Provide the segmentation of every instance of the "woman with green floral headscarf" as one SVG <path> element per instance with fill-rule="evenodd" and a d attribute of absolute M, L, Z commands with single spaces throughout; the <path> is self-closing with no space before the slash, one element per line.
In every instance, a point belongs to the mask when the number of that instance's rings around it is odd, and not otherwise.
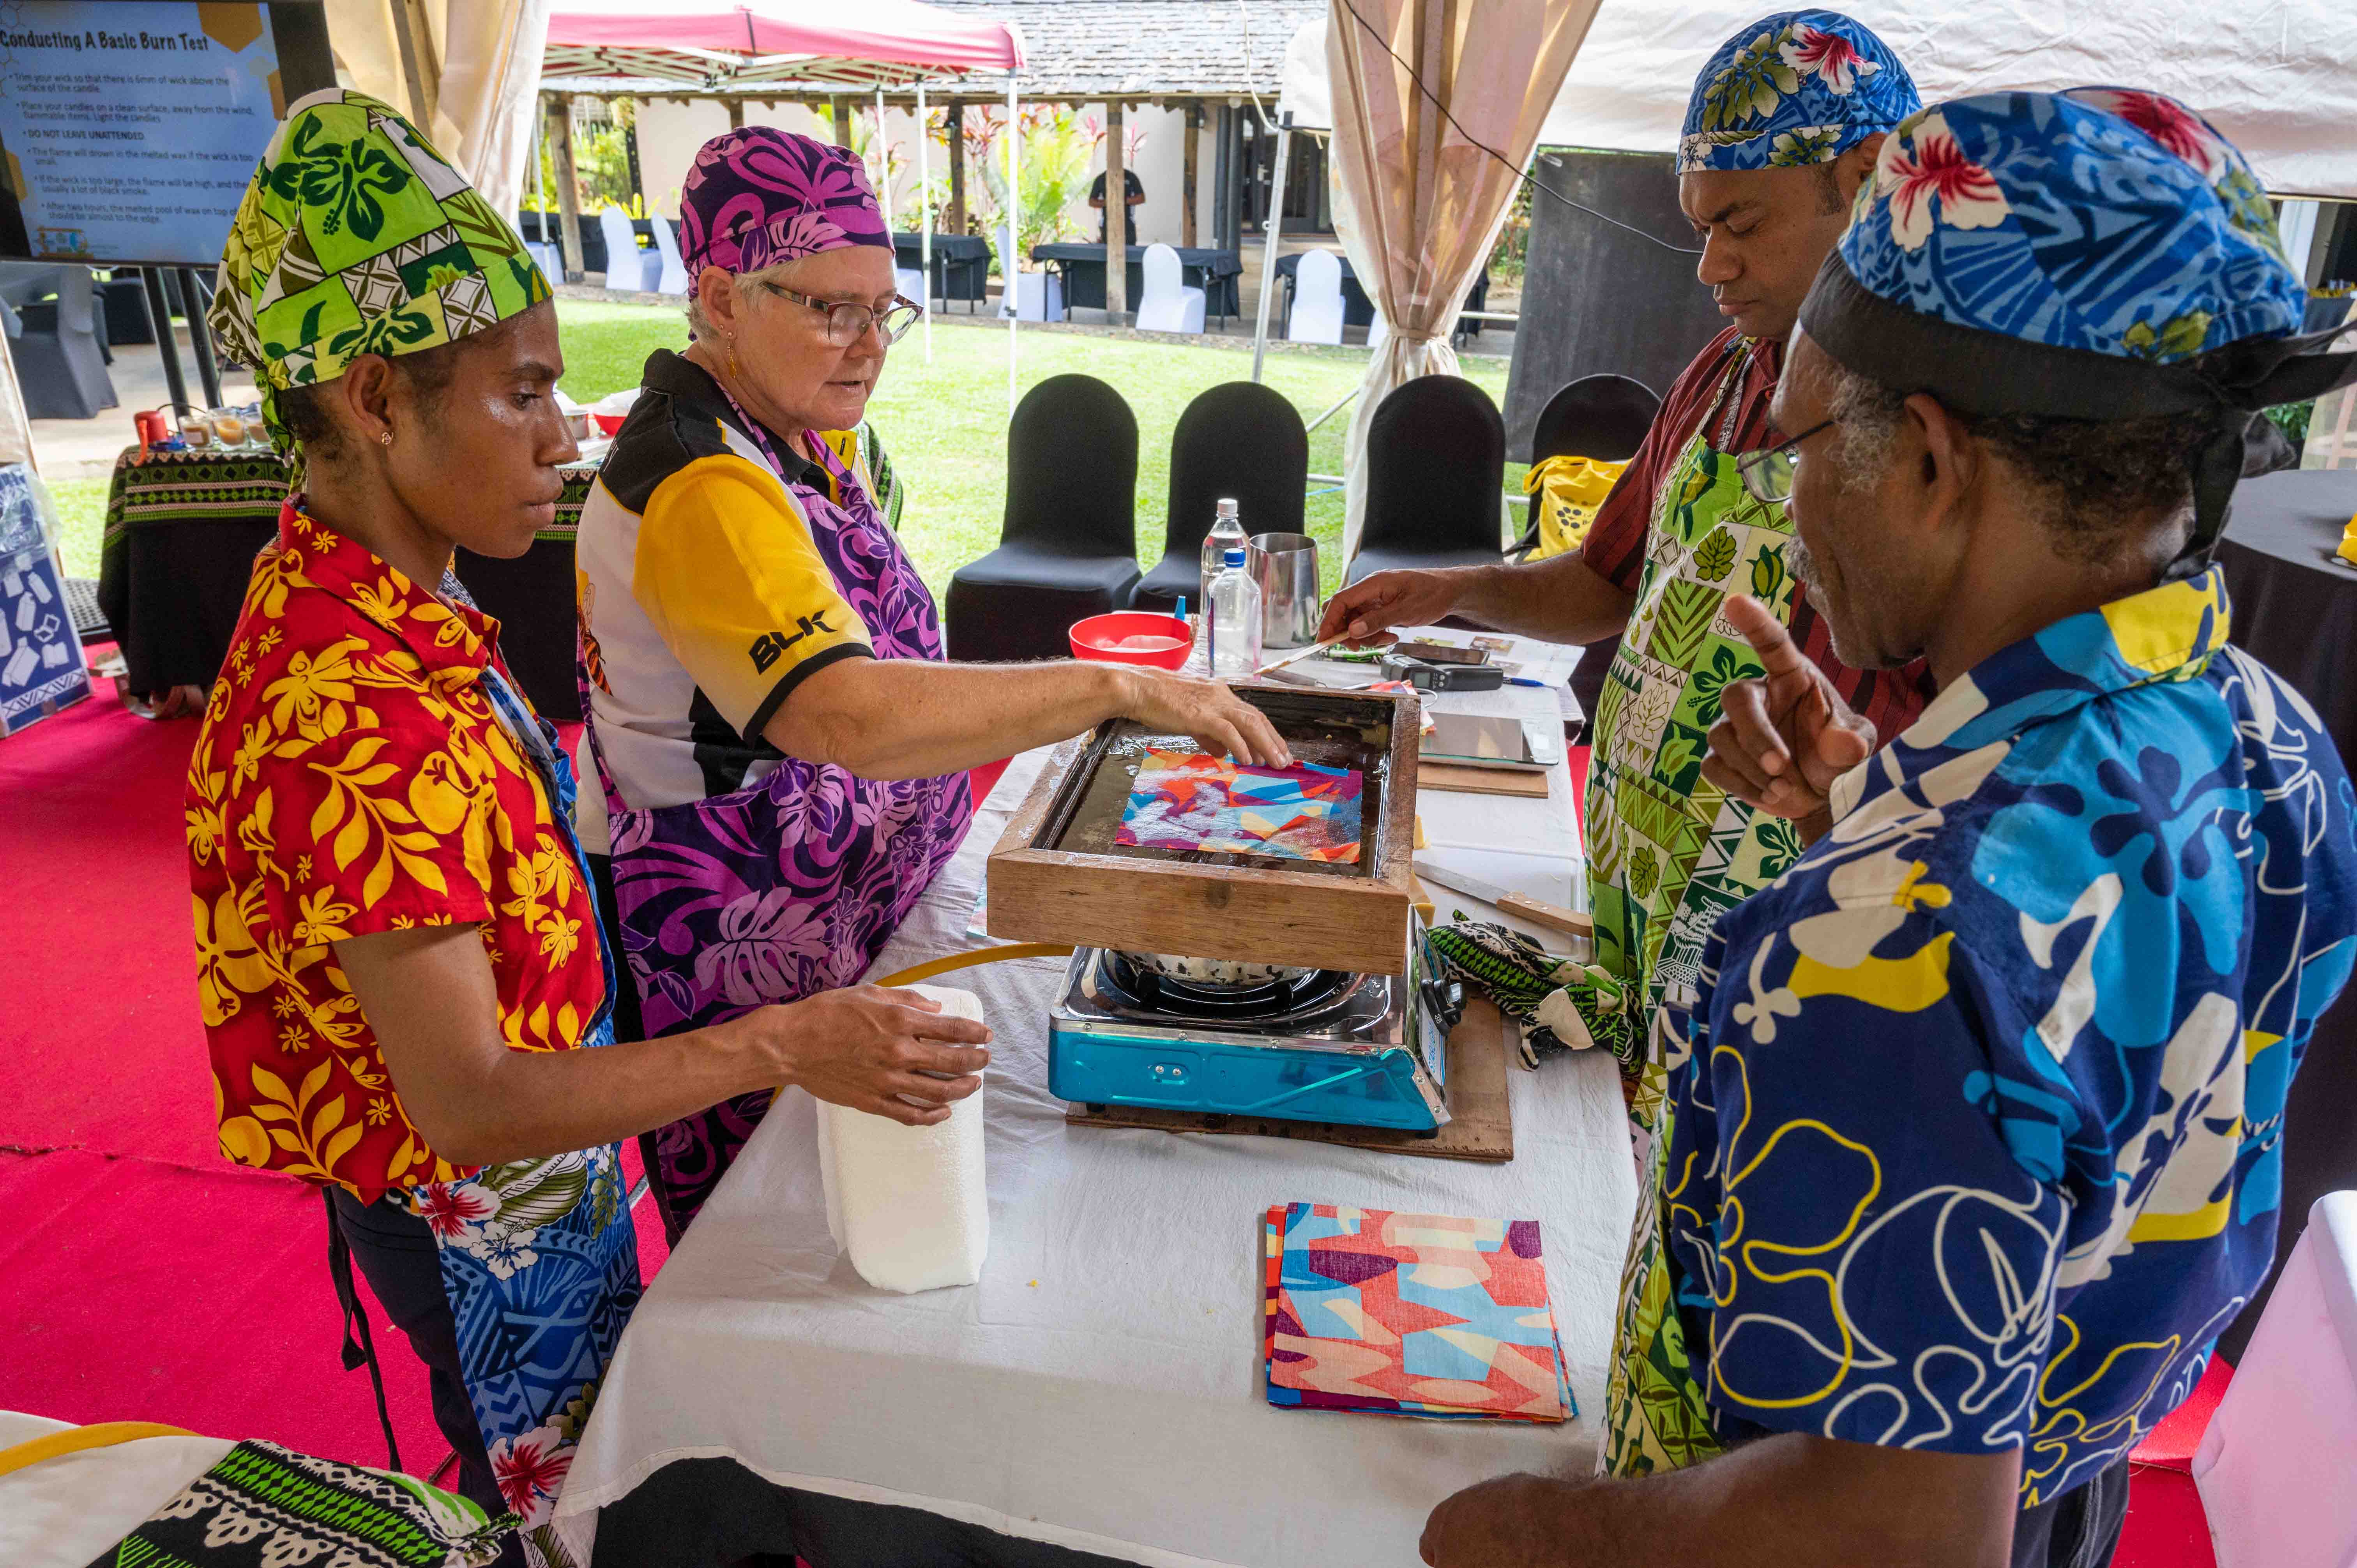
<path fill-rule="evenodd" d="M 256 168 L 226 250 L 210 324 L 237 358 L 255 367 L 274 436 L 307 460 L 274 545 L 261 556 L 189 768 L 186 812 L 201 993 L 223 1153 L 321 1186 L 332 1215 L 331 1263 L 350 1323 L 353 1262 L 432 1372 L 436 1418 L 460 1457 L 460 1490 L 522 1522 L 517 1561 L 567 1562 L 549 1520 L 570 1456 L 641 1283 L 615 1142 L 736 1095 L 784 1083 L 929 1122 L 977 1086 L 988 1032 L 899 993 L 841 990 L 654 1042 L 611 1045 L 612 972 L 573 822 L 574 780 L 551 728 L 531 713 L 498 654 L 497 630 L 448 574 L 455 548 L 514 557 L 553 520 L 561 466 L 578 455 L 548 394 L 563 365 L 550 290 L 512 231 L 394 110 L 355 92 L 330 90 L 297 102 Z"/>

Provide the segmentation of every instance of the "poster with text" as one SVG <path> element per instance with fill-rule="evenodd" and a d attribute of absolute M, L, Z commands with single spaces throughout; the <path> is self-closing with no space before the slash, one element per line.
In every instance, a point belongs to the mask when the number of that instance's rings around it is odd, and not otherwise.
<path fill-rule="evenodd" d="M 20 0 L 0 5 L 0 256 L 211 266 L 219 262 L 231 218 L 285 107 L 276 50 L 263 5 Z"/>

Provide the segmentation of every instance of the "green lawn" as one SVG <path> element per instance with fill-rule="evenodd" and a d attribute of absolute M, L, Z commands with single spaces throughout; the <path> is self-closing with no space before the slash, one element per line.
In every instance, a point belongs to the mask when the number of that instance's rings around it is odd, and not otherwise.
<path fill-rule="evenodd" d="M 996 544 L 1005 498 L 1006 398 L 1005 328 L 942 323 L 934 328 L 932 363 L 925 363 L 921 335 L 896 346 L 869 414 L 911 488 L 902 536 L 926 582 L 939 596 L 954 570 Z M 1023 390 L 1051 375 L 1079 371 L 1109 381 L 1125 396 L 1139 421 L 1140 443 L 1136 527 L 1140 556 L 1147 568 L 1161 556 L 1170 435 L 1186 403 L 1210 385 L 1250 378 L 1250 351 L 1032 330 L 1020 338 L 1019 385 Z M 560 300 L 567 392 L 585 403 L 636 382 L 648 353 L 685 344 L 684 319 L 676 309 Z M 1366 362 L 1363 350 L 1271 351 L 1266 360 L 1266 381 L 1312 420 L 1355 388 Z M 95 577 L 107 486 L 102 478 L 52 485 L 64 521 L 64 552 L 70 574 Z M 1343 506 L 1339 489 L 1308 499 L 1308 530 L 1319 542 L 1325 591 L 1339 586 Z M 1311 435 L 1310 470 L 1340 474 L 1348 409 Z M 1468 358 L 1466 374 L 1502 404 L 1506 368 L 1501 360 Z M 1519 487 L 1522 468 L 1510 464 L 1506 485 Z"/>
<path fill-rule="evenodd" d="M 870 407 L 870 417 L 911 489 L 901 533 L 917 566 L 938 597 L 953 571 L 997 543 L 1006 489 L 1006 328 L 936 323 L 931 365 L 925 363 L 921 334 L 896 346 Z M 1080 371 L 1118 387 L 1138 418 L 1140 443 L 1135 532 L 1146 567 L 1161 558 L 1171 434 L 1187 403 L 1209 386 L 1251 376 L 1250 349 L 1238 350 L 1032 330 L 1019 338 L 1018 385 L 1024 391 L 1049 376 Z M 585 403 L 636 381 L 645 356 L 658 347 L 680 348 L 686 336 L 679 311 L 561 300 L 567 392 Z M 1349 349 L 1270 352 L 1265 379 L 1300 408 L 1305 424 L 1352 391 L 1364 370 L 1364 351 Z M 1340 585 L 1342 498 L 1338 489 L 1308 500 L 1308 532 L 1318 540 L 1326 592 Z M 1311 435 L 1310 471 L 1340 474 L 1349 409 Z M 1507 367 L 1501 360 L 1468 358 L 1467 374 L 1502 404 Z M 1519 486 L 1522 468 L 1509 465 L 1507 484 Z"/>
<path fill-rule="evenodd" d="M 49 481 L 48 486 L 59 510 L 60 523 L 60 548 L 67 575 L 94 579 L 98 576 L 103 524 L 109 481 L 104 478 Z"/>

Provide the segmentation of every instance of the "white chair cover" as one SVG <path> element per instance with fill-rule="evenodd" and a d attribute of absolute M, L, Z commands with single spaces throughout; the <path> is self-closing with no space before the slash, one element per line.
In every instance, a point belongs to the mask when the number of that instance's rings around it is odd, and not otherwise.
<path fill-rule="evenodd" d="M 617 290 L 647 291 L 660 275 L 661 259 L 640 252 L 631 221 L 619 208 L 608 206 L 599 210 L 597 216 L 607 252 L 606 288 Z M 653 262 L 655 269 L 651 275 L 648 263 Z"/>
<path fill-rule="evenodd" d="M 1136 312 L 1135 325 L 1138 330 L 1199 334 L 1204 330 L 1206 295 L 1202 289 L 1184 285 L 1182 264 L 1176 250 L 1164 242 L 1147 246 L 1142 266 L 1144 286 Z"/>
<path fill-rule="evenodd" d="M 690 292 L 691 281 L 688 276 L 671 220 L 658 214 L 652 218 L 657 262 L 650 268 L 657 276 L 652 287 L 666 295 L 683 295 Z"/>
<path fill-rule="evenodd" d="M 1315 249 L 1300 255 L 1286 333 L 1289 341 L 1339 344 L 1343 340 L 1344 303 L 1341 292 L 1340 262 L 1332 252 Z"/>

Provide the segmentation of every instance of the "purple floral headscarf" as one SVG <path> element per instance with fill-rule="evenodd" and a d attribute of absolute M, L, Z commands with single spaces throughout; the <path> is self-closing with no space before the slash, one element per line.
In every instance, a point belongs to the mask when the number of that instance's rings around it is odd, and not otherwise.
<path fill-rule="evenodd" d="M 883 214 L 862 164 L 850 150 L 765 125 L 731 130 L 701 147 L 684 182 L 681 209 L 683 260 L 692 278 L 708 264 L 735 274 L 825 252 L 861 244 L 892 248 Z"/>

